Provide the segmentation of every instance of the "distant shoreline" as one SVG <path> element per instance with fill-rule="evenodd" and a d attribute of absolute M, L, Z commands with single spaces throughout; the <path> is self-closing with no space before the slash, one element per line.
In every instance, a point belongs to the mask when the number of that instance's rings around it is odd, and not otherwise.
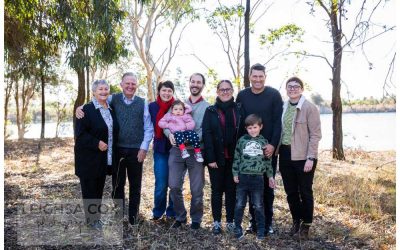
<path fill-rule="evenodd" d="M 393 108 L 392 106 L 388 107 L 367 107 L 369 108 L 361 107 L 354 107 L 344 106 L 343 109 L 342 113 L 396 113 L 396 109 L 395 105 Z M 321 106 L 319 107 L 320 111 L 320 114 L 331 114 L 333 113 L 331 108 L 326 106 Z"/>
<path fill-rule="evenodd" d="M 372 114 L 383 113 L 396 113 L 396 110 L 392 111 L 343 111 L 342 114 L 358 114 L 362 113 L 366 114 L 368 113 Z M 333 114 L 333 112 L 331 111 L 323 111 L 325 112 L 320 111 L 320 114 Z"/>

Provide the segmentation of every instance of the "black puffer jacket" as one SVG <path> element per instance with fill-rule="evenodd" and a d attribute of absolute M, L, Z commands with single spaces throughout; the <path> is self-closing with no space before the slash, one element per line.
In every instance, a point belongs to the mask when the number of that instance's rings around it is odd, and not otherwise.
<path fill-rule="evenodd" d="M 224 147 L 223 136 L 223 132 L 221 126 L 219 114 L 215 105 L 212 105 L 207 108 L 205 112 L 202 124 L 202 128 L 204 147 L 204 152 L 205 164 L 216 162 L 219 167 L 225 165 Z M 235 110 L 236 130 L 236 135 L 235 142 L 231 151 L 233 153 L 238 139 L 238 131 L 240 127 L 240 123 L 242 119 L 241 116 L 242 110 L 241 112 L 240 104 L 236 104 L 234 110 Z"/>

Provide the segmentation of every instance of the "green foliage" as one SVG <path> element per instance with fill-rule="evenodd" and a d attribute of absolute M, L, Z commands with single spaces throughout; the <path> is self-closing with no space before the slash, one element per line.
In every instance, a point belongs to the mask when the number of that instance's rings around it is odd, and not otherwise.
<path fill-rule="evenodd" d="M 116 84 L 110 84 L 110 94 L 118 93 L 122 92 L 120 86 Z"/>
<path fill-rule="evenodd" d="M 217 85 L 219 80 L 218 77 L 218 73 L 213 69 L 208 69 L 207 75 L 209 79 L 210 78 L 211 78 L 211 82 L 209 82 L 208 86 L 213 86 L 210 88 L 216 88 L 216 84 Z"/>
<path fill-rule="evenodd" d="M 27 1 L 18 0 L 14 1 L 5 1 L 5 49 L 6 61 L 9 70 L 5 77 L 10 77 L 15 79 L 23 77 L 27 79 L 34 77 L 38 79 L 43 75 L 45 82 L 53 82 L 55 77 L 54 68 L 59 62 L 59 46 L 61 39 L 60 27 L 55 20 L 56 16 L 55 11 L 55 6 L 56 2 L 52 0 L 45 0 L 39 1 L 29 0 Z"/>
<path fill-rule="evenodd" d="M 68 48 L 67 59 L 70 67 L 76 71 L 81 70 L 88 66 L 99 65 L 105 65 L 110 64 L 118 60 L 120 56 L 124 56 L 128 53 L 125 47 L 125 43 L 119 39 L 122 34 L 122 21 L 126 14 L 121 8 L 119 0 L 90 1 L 69 0 L 60 0 L 57 11 L 59 18 L 58 20 L 61 24 L 63 28 L 63 35 Z"/>
<path fill-rule="evenodd" d="M 276 42 L 280 40 L 284 40 L 288 42 L 287 45 L 288 46 L 294 42 L 303 42 L 302 37 L 305 33 L 303 29 L 294 24 L 288 24 L 276 29 L 268 29 L 268 34 L 263 34 L 261 35 L 259 40 L 261 45 L 272 44 L 272 45 L 276 43 Z"/>
<path fill-rule="evenodd" d="M 393 98 L 389 97 L 384 97 L 380 99 L 377 99 L 372 96 L 368 97 L 365 97 L 361 99 L 357 99 L 353 100 L 342 99 L 342 105 L 347 106 L 355 106 L 359 105 L 374 106 L 383 104 L 384 105 L 394 105 L 397 103 L 396 102 Z"/>
<path fill-rule="evenodd" d="M 235 6 L 230 7 L 224 6 L 220 6 L 207 17 L 207 22 L 210 28 L 215 31 L 222 29 L 223 23 L 227 23 L 231 27 L 237 25 L 238 20 L 244 17 L 245 8 L 241 5 L 237 5 Z"/>

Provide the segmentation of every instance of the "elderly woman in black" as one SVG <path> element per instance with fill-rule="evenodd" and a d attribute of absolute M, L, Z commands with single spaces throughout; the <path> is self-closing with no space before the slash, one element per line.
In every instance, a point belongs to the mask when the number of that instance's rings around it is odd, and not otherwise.
<path fill-rule="evenodd" d="M 205 162 L 208 166 L 211 185 L 211 199 L 212 213 L 214 221 L 212 230 L 213 234 L 220 234 L 222 230 L 221 222 L 222 212 L 222 197 L 225 192 L 226 225 L 226 229 L 232 233 L 234 229 L 234 222 L 233 224 L 236 194 L 235 191 L 235 184 L 233 180 L 232 167 L 234 152 L 237 140 L 237 132 L 239 127 L 240 115 L 240 111 L 237 105 L 234 101 L 233 94 L 233 84 L 228 80 L 221 80 L 217 86 L 217 96 L 215 104 L 207 108 L 203 119 L 202 128 L 203 134 Z"/>
<path fill-rule="evenodd" d="M 79 177 L 81 186 L 83 203 L 85 210 L 86 223 L 91 228 L 99 230 L 103 227 L 100 219 L 100 213 L 93 213 L 88 211 L 99 211 L 98 207 L 101 203 L 106 176 L 112 172 L 112 166 L 115 162 L 113 151 L 115 147 L 118 133 L 118 123 L 113 111 L 109 106 L 107 102 L 107 98 L 111 92 L 108 83 L 104 80 L 97 80 L 92 84 L 93 100 L 82 107 L 85 115 L 82 119 L 76 119 L 75 134 L 76 140 L 74 149 L 75 153 L 75 174 Z"/>

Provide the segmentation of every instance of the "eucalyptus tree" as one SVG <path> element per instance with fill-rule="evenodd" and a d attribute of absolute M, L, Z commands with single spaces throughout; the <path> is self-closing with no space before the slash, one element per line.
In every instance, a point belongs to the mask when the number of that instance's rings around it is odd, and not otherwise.
<path fill-rule="evenodd" d="M 46 83 L 51 83 L 55 84 L 57 81 L 57 77 L 55 67 L 59 65 L 61 40 L 61 33 L 60 27 L 56 21 L 56 4 L 55 0 L 40 0 L 36 2 L 36 6 L 34 18 L 30 28 L 34 31 L 34 35 L 31 37 L 34 49 L 32 55 L 37 61 L 39 70 L 37 76 L 40 80 L 41 98 L 41 131 L 40 138 L 43 139 L 45 132 L 45 119 L 46 115 L 45 106 L 45 89 Z"/>
<path fill-rule="evenodd" d="M 132 38 L 134 47 L 140 58 L 146 70 L 147 98 L 154 101 L 155 84 L 162 80 L 180 44 L 184 32 L 187 27 L 196 16 L 195 11 L 191 4 L 194 1 L 186 0 L 147 0 L 138 2 L 145 2 L 140 4 L 136 1 L 128 1 L 125 7 L 129 13 L 129 20 Z"/>
<path fill-rule="evenodd" d="M 57 12 L 59 17 L 59 21 L 62 26 L 65 42 L 67 49 L 67 59 L 69 67 L 76 72 L 78 79 L 78 90 L 77 97 L 74 104 L 74 110 L 85 102 L 90 97 L 89 78 L 90 69 L 99 66 L 103 66 L 111 64 L 115 62 L 122 56 L 126 55 L 125 43 L 120 38 L 122 34 L 122 21 L 126 14 L 121 8 L 120 1 L 116 0 L 93 1 L 87 0 L 60 0 L 58 6 Z"/>
<path fill-rule="evenodd" d="M 332 130 L 333 128 L 333 139 L 332 150 L 334 159 L 345 160 L 345 156 L 343 148 L 342 113 L 341 82 L 342 84 L 342 58 L 345 48 L 352 50 L 352 45 L 363 45 L 367 42 L 387 32 L 395 29 L 395 26 L 388 26 L 384 24 L 380 24 L 373 21 L 373 16 L 377 9 L 383 6 L 386 1 L 381 0 L 370 2 L 366 0 L 353 2 L 346 0 L 316 0 L 307 2 L 311 7 L 311 13 L 321 9 L 327 18 L 326 25 L 331 35 L 332 49 L 333 54 L 331 60 L 325 56 L 309 54 L 305 52 L 304 55 L 318 57 L 324 59 L 331 69 L 332 75 L 331 81 L 332 85 L 332 97 L 331 106 L 333 113 Z M 351 8 L 357 12 L 355 22 L 353 26 L 348 20 L 348 13 Z M 379 28 L 381 30 L 377 33 L 372 31 Z"/>
<path fill-rule="evenodd" d="M 55 77 L 54 68 L 57 64 L 59 57 L 59 52 L 58 47 L 60 42 L 60 38 L 54 18 L 55 2 L 51 0 L 29 0 L 25 1 L 19 0 L 5 2 L 5 51 L 6 71 L 5 108 L 6 120 L 8 112 L 7 108 L 12 89 L 14 88 L 14 96 L 17 103 L 17 125 L 19 129 L 19 138 L 23 137 L 24 131 L 24 126 L 20 124 L 25 122 L 29 102 L 39 88 L 36 87 L 40 84 L 42 101 L 42 123 L 41 138 L 44 138 L 45 108 L 45 95 L 44 90 L 46 82 L 51 82 Z"/>

